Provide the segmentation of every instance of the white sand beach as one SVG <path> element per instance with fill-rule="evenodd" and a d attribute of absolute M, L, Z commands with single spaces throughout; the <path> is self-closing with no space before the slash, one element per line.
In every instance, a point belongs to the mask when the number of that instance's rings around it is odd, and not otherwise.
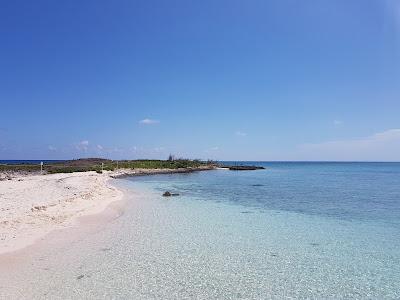
<path fill-rule="evenodd" d="M 118 177 L 141 175 L 172 173 L 190 172 L 190 169 L 120 169 L 116 171 L 105 171 L 101 174 L 92 171 L 88 172 L 48 174 L 44 175 L 0 172 L 0 254 L 16 251 L 32 244 L 53 230 L 67 227 L 76 223 L 77 218 L 102 212 L 109 204 L 123 198 L 123 192 L 110 183 Z M 197 170 L 209 170 L 209 166 Z"/>
<path fill-rule="evenodd" d="M 95 172 L 84 172 L 80 173 L 16 176 L 0 181 L 0 254 L 17 250 L 28 246 L 54 229 L 64 228 L 73 224 L 77 217 L 98 213 L 105 209 L 107 205 L 114 201 L 122 199 L 123 193 L 110 184 L 110 171 L 99 175 Z"/>

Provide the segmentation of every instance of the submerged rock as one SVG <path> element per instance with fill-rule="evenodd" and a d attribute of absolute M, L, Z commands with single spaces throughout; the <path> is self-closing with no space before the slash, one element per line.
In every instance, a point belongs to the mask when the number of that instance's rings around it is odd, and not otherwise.
<path fill-rule="evenodd" d="M 179 196 L 179 194 L 177 193 L 172 193 L 168 191 L 167 191 L 162 195 L 165 197 L 175 196 Z"/>

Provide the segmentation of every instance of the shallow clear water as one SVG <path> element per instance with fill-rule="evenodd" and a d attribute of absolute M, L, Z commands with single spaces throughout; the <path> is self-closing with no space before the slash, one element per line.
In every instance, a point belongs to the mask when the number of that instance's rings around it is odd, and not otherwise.
<path fill-rule="evenodd" d="M 345 220 L 380 223 L 390 226 L 400 227 L 400 163 L 295 163 L 254 163 L 266 167 L 266 170 L 247 172 L 226 172 L 202 173 L 180 176 L 180 175 L 144 177 L 133 180 L 145 182 L 161 191 L 171 188 L 189 197 L 214 201 L 220 201 L 265 210 L 289 211 L 309 215 L 315 215 Z"/>
<path fill-rule="evenodd" d="M 236 172 L 222 170 L 189 174 L 162 175 L 131 178 L 117 181 L 121 187 L 141 192 L 138 198 L 129 197 L 123 215 L 87 236 L 66 246 L 49 247 L 37 257 L 32 256 L 30 265 L 14 274 L 8 282 L 0 284 L 3 294 L 12 297 L 16 281 L 18 288 L 26 293 L 22 298 L 123 298 L 146 299 L 281 299 L 285 298 L 348 299 L 400 299 L 400 263 L 400 164 L 294 163 L 266 163 L 267 170 Z M 166 190 L 178 192 L 181 196 L 166 198 L 160 196 Z"/>
<path fill-rule="evenodd" d="M 137 185 L 145 186 L 161 192 L 168 190 L 180 193 L 183 197 L 171 199 L 183 206 L 191 206 L 197 213 L 197 220 L 202 212 L 204 220 L 199 224 L 206 232 L 221 231 L 213 238 L 207 237 L 209 243 L 216 247 L 228 257 L 234 257 L 236 261 L 225 264 L 225 273 L 238 272 L 236 285 L 245 277 L 259 283 L 243 289 L 244 295 L 259 296 L 292 297 L 346 298 L 350 297 L 369 298 L 400 298 L 400 163 L 256 163 L 265 166 L 266 170 L 244 172 L 220 171 L 191 174 L 144 177 L 131 179 Z"/>

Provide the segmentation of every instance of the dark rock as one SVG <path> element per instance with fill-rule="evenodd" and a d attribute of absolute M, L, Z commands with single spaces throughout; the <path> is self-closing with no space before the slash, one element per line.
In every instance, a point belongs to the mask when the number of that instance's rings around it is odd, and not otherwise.
<path fill-rule="evenodd" d="M 265 169 L 264 167 L 258 166 L 229 166 L 229 170 L 239 171 L 254 170 L 258 170 Z"/>
<path fill-rule="evenodd" d="M 167 191 L 162 195 L 165 197 L 175 196 L 179 196 L 179 193 L 172 193 L 168 191 Z"/>

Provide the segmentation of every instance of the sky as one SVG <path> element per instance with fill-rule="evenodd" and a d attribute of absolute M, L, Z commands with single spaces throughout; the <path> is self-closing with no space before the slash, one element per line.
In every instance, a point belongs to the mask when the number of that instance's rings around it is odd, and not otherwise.
<path fill-rule="evenodd" d="M 167 158 L 170 153 L 178 157 L 224 160 L 269 160 L 400 161 L 400 0 L 279 0 L 241 1 L 231 0 L 175 1 L 135 0 L 25 1 L 0 1 L 0 159 L 70 159 L 84 157 L 102 157 L 114 159 Z"/>

